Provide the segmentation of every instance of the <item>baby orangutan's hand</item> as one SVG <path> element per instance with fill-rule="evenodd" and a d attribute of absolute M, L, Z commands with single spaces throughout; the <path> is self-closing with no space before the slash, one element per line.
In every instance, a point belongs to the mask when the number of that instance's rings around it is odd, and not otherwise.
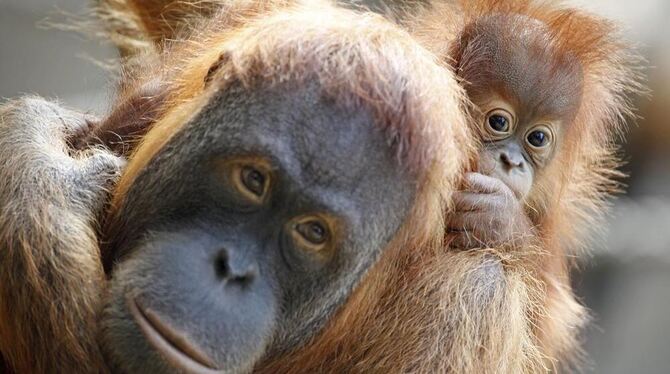
<path fill-rule="evenodd" d="M 466 173 L 464 191 L 456 191 L 453 196 L 454 202 L 454 212 L 447 222 L 448 237 L 450 241 L 450 247 L 462 249 L 491 248 L 510 245 L 523 246 L 533 234 L 533 230 L 531 222 L 524 211 L 523 206 L 509 187 L 501 180 L 478 173 Z"/>

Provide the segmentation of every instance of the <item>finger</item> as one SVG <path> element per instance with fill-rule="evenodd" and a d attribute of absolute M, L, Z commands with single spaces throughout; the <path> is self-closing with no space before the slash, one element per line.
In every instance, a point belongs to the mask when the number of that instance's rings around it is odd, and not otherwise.
<path fill-rule="evenodd" d="M 102 150 L 95 150 L 92 155 L 82 160 L 83 165 L 80 170 L 77 176 L 77 182 L 75 186 L 78 198 L 88 207 L 93 211 L 100 211 L 109 194 L 120 177 L 123 169 L 126 163 L 124 159 L 116 156 L 108 151 Z"/>
<path fill-rule="evenodd" d="M 40 103 L 40 108 L 43 113 L 44 123 L 54 131 L 57 131 L 59 136 L 69 142 L 76 140 L 76 138 L 86 135 L 98 121 L 93 115 L 80 112 L 66 108 L 55 102 L 48 101 L 43 99 L 37 99 Z"/>
<path fill-rule="evenodd" d="M 488 210 L 495 207 L 495 202 L 491 199 L 491 195 L 487 194 L 476 193 L 465 191 L 456 191 L 452 196 L 455 212 L 466 212 Z"/>
<path fill-rule="evenodd" d="M 50 117 L 54 123 L 54 128 L 59 130 L 64 138 L 70 138 L 80 136 L 81 134 L 85 134 L 99 121 L 93 115 L 73 110 L 62 106 L 54 102 L 49 102 L 44 100 L 45 111 L 47 107 L 51 112 Z"/>
<path fill-rule="evenodd" d="M 99 149 L 94 151 L 92 155 L 84 160 L 85 164 L 83 171 L 82 177 L 90 181 L 94 184 L 107 183 L 110 179 L 113 180 L 117 179 L 125 166 L 126 162 L 123 158 L 117 156 L 106 150 Z"/>
<path fill-rule="evenodd" d="M 492 177 L 479 173 L 466 173 L 464 180 L 464 186 L 467 191 L 490 194 L 501 192 L 502 188 L 503 182 L 496 178 Z"/>

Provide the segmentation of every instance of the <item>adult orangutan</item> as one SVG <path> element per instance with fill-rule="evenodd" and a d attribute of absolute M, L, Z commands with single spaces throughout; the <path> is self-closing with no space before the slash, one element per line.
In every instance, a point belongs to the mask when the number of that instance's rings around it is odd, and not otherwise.
<path fill-rule="evenodd" d="M 402 263 L 404 257 L 438 252 L 444 235 L 444 211 L 467 154 L 470 137 L 462 111 L 464 95 L 451 74 L 405 32 L 378 16 L 339 9 L 324 2 L 242 1 L 236 6 L 229 2 L 225 12 L 204 20 L 197 32 L 161 46 L 147 63 L 124 81 L 118 106 L 101 122 L 38 98 L 24 98 L 5 103 L 0 111 L 0 231 L 0 353 L 15 372 L 212 372 L 239 373 L 268 368 L 317 342 L 340 337 L 351 313 L 366 314 L 368 301 L 360 296 L 369 292 L 374 305 L 386 280 L 397 282 L 398 272 L 386 273 L 388 264 Z M 78 150 L 90 132 L 140 137 L 139 142 L 128 142 L 128 163 L 112 193 L 110 207 L 105 204 L 107 188 L 117 177 L 123 162 L 100 148 Z M 99 214 L 105 214 L 101 234 L 102 262 L 95 234 Z M 324 370 L 339 370 L 328 365 L 329 352 L 323 352 Z"/>

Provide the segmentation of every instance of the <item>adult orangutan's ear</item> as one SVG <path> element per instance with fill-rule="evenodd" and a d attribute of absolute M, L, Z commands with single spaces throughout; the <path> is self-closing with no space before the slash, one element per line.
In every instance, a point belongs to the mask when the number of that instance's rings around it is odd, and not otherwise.
<path fill-rule="evenodd" d="M 118 48 L 123 57 L 132 56 L 142 52 L 160 51 L 167 41 L 179 37 L 187 25 L 191 29 L 201 21 L 210 17 L 226 3 L 221 0 L 95 0 L 97 4 L 97 13 L 108 33 L 108 37 Z"/>

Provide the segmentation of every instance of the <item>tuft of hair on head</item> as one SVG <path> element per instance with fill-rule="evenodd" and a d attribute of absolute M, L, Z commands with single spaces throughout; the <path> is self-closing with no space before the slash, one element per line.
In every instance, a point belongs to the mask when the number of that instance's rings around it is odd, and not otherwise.
<path fill-rule="evenodd" d="M 264 84 L 281 81 L 317 78 L 326 93 L 345 106 L 366 105 L 373 111 L 378 122 L 389 134 L 389 142 L 395 145 L 401 159 L 410 167 L 423 167 L 442 152 L 435 148 L 440 142 L 424 140 L 440 138 L 436 131 L 445 131 L 444 127 L 433 126 L 444 112 L 460 112 L 466 107 L 462 92 L 444 81 L 452 78 L 429 69 L 419 75 L 426 79 L 407 79 L 415 61 L 420 66 L 443 64 L 407 37 L 406 33 L 379 15 L 364 11 L 362 7 L 346 10 L 327 0 L 186 0 L 182 1 L 168 0 L 98 0 L 98 13 L 111 34 L 110 38 L 128 58 L 121 81 L 121 96 L 127 96 L 149 81 L 158 78 L 169 93 L 161 109 L 172 107 L 203 93 L 202 83 L 210 80 L 214 61 L 219 61 L 216 65 L 217 87 L 222 89 L 233 81 L 239 81 L 248 87 L 259 81 Z M 457 99 L 440 105 L 433 102 L 439 91 L 452 90 L 445 95 Z M 458 132 L 458 123 L 446 128 Z M 444 109 L 428 109 L 433 105 Z"/>

